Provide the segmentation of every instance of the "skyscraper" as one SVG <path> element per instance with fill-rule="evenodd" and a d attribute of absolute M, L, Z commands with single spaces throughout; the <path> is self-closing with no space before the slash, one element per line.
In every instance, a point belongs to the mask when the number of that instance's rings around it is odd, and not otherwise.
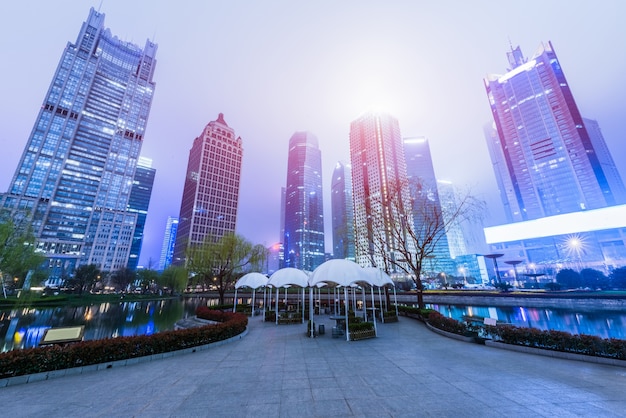
<path fill-rule="evenodd" d="M 166 224 L 165 232 L 159 262 L 158 270 L 161 271 L 165 270 L 168 266 L 172 264 L 174 249 L 178 226 L 178 218 L 168 216 Z"/>
<path fill-rule="evenodd" d="M 321 155 L 317 138 L 309 132 L 295 132 L 290 139 L 289 145 L 287 179 L 285 191 L 284 252 L 284 266 L 311 271 L 324 262 L 324 226 L 322 184 Z"/>
<path fill-rule="evenodd" d="M 201 135 L 195 138 L 189 154 L 188 164 L 180 210 L 179 223 L 176 239 L 173 264 L 184 266 L 188 247 L 201 244 L 207 239 L 215 241 L 230 232 L 234 233 L 236 228 L 242 157 L 243 151 L 241 138 L 236 136 L 234 130 L 228 126 L 221 112 L 215 121 L 210 122 L 204 129 Z"/>
<path fill-rule="evenodd" d="M 384 252 L 393 256 L 397 247 L 396 239 L 389 231 L 393 225 L 403 225 L 403 222 L 412 222 L 412 219 L 401 218 L 401 214 L 410 212 L 405 210 L 411 206 L 407 180 L 406 162 L 404 157 L 403 144 L 398 121 L 388 114 L 369 112 L 352 121 L 350 128 L 350 156 L 351 160 L 355 222 L 355 244 L 356 260 L 360 265 L 382 267 L 384 263 Z M 386 203 L 392 200 L 397 201 L 401 207 L 392 208 Z"/>
<path fill-rule="evenodd" d="M 407 178 L 410 185 L 411 196 L 413 204 L 413 219 L 415 231 L 426 231 L 418 236 L 426 237 L 429 233 L 425 230 L 432 228 L 432 223 L 435 217 L 445 217 L 442 209 L 438 184 L 435 174 L 428 139 L 424 137 L 411 137 L 403 139 L 404 152 L 407 170 Z M 442 228 L 439 234 L 432 237 L 436 242 L 430 262 L 424 267 L 434 269 L 433 273 L 444 272 L 451 274 L 456 274 L 456 268 L 451 258 L 449 245 L 446 231 Z"/>
<path fill-rule="evenodd" d="M 336 164 L 333 174 L 331 185 L 332 224 L 333 232 L 333 258 L 355 260 L 354 237 L 354 211 L 352 193 L 352 184 L 351 165 L 344 162 L 340 161 Z"/>
<path fill-rule="evenodd" d="M 138 214 L 127 211 L 129 199 L 155 87 L 152 77 L 155 70 L 157 45 L 148 40 L 143 48 L 116 38 L 104 25 L 105 15 L 92 8 L 74 43 L 69 42 L 63 52 L 8 191 L 2 198 L 2 207 L 30 217 L 37 240 L 37 247 L 49 260 L 51 284 L 70 274 L 78 264 L 96 264 L 102 271 L 113 271 L 127 266 Z"/>
<path fill-rule="evenodd" d="M 137 213 L 137 220 L 133 237 L 129 259 L 127 267 L 132 270 L 136 270 L 138 263 L 143 241 L 143 233 L 146 221 L 156 171 L 152 166 L 152 160 L 141 156 L 138 161 L 136 169 L 128 205 L 128 212 L 133 213 Z"/>
<path fill-rule="evenodd" d="M 524 57 L 519 47 L 508 53 L 509 69 L 505 75 L 489 75 L 484 81 L 495 124 L 495 133 L 487 132 L 487 138 L 493 163 L 509 221 L 523 221 L 561 214 L 610 206 L 626 202 L 626 191 L 596 123 L 582 118 L 552 44 L 542 44 L 529 61 Z"/>

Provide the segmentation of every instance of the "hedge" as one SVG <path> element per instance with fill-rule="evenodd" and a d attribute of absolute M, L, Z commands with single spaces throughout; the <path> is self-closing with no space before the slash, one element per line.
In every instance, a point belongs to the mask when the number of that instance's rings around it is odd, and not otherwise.
<path fill-rule="evenodd" d="M 151 335 L 136 336 L 84 341 L 69 344 L 46 346 L 0 353 L 0 378 L 5 378 L 23 375 L 84 366 L 157 354 L 203 345 L 227 339 L 240 334 L 245 331 L 248 321 L 245 315 L 238 313 L 216 311 L 205 307 L 201 307 L 196 310 L 196 314 L 199 318 L 221 322 L 201 327 L 170 331 L 166 331 Z"/>
<path fill-rule="evenodd" d="M 626 340 L 612 338 L 608 339 L 604 339 L 600 337 L 582 334 L 571 334 L 566 332 L 553 330 L 541 330 L 533 328 L 526 328 L 509 325 L 500 325 L 496 326 L 485 326 L 484 328 L 486 335 L 491 336 L 494 340 L 498 340 L 504 343 L 572 353 L 617 359 L 626 360 Z"/>

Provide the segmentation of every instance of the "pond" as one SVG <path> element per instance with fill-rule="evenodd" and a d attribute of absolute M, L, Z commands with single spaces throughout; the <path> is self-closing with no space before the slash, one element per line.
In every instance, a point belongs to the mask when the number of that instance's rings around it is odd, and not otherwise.
<path fill-rule="evenodd" d="M 568 332 L 574 334 L 585 334 L 608 338 L 626 339 L 626 315 L 623 311 L 597 310 L 577 310 L 546 308 L 468 306 L 435 304 L 427 304 L 427 307 L 437 310 L 444 315 L 461 321 L 464 316 L 491 318 L 520 327 L 530 327 L 545 330 L 549 329 Z"/>
<path fill-rule="evenodd" d="M 89 340 L 109 338 L 122 336 L 147 335 L 173 329 L 176 322 L 181 319 L 194 315 L 195 309 L 201 305 L 217 305 L 217 299 L 211 298 L 176 298 L 163 300 L 96 304 L 91 306 L 69 307 L 48 307 L 26 308 L 7 310 L 0 310 L 0 352 L 16 349 L 37 347 L 46 329 L 54 327 L 85 325 L 84 339 Z"/>

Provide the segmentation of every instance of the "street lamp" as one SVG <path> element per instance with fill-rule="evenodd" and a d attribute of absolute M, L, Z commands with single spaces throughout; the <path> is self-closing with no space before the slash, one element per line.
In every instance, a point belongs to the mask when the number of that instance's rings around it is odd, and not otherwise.
<path fill-rule="evenodd" d="M 520 260 L 512 260 L 508 261 L 505 261 L 505 263 L 513 266 L 514 271 L 514 275 L 515 279 L 516 287 L 519 287 L 518 276 L 516 268 L 516 266 L 523 262 Z M 495 258 L 494 261 L 495 263 Z"/>
<path fill-rule="evenodd" d="M 495 254 L 488 254 L 483 257 L 488 258 L 493 260 L 497 281 L 498 283 L 502 283 L 501 282 L 500 276 L 497 264 L 497 258 L 501 257 L 505 254 L 497 253 L 493 253 Z"/>

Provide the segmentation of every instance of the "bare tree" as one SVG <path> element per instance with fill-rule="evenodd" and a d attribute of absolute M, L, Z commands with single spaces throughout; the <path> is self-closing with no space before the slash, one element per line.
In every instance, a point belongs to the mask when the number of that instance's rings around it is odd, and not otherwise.
<path fill-rule="evenodd" d="M 236 280 L 243 273 L 260 269 L 264 264 L 268 254 L 268 250 L 264 246 L 259 244 L 255 245 L 239 235 L 230 233 L 225 235 L 217 241 L 209 237 L 202 245 L 190 248 L 187 253 L 187 268 L 191 274 L 199 276 L 203 282 L 211 281 L 217 288 L 219 295 L 219 303 L 224 305 L 224 295 L 227 290 L 233 287 Z"/>
<path fill-rule="evenodd" d="M 436 250 L 450 229 L 465 222 L 479 219 L 485 207 L 485 203 L 472 196 L 470 192 L 462 193 L 456 192 L 454 198 L 446 201 L 444 205 L 440 204 L 435 185 L 428 185 L 421 179 L 413 179 L 404 184 L 398 183 L 393 190 L 389 190 L 386 200 L 378 202 L 381 211 L 373 212 L 369 233 L 368 252 L 373 265 L 375 260 L 382 260 L 383 266 L 377 266 L 388 270 L 395 267 L 410 276 L 416 285 L 419 307 L 424 309 L 422 275 L 426 262 L 431 262 L 436 256 Z M 405 196 L 408 187 L 411 196 L 408 204 Z M 379 212 L 387 212 L 386 217 Z"/>

